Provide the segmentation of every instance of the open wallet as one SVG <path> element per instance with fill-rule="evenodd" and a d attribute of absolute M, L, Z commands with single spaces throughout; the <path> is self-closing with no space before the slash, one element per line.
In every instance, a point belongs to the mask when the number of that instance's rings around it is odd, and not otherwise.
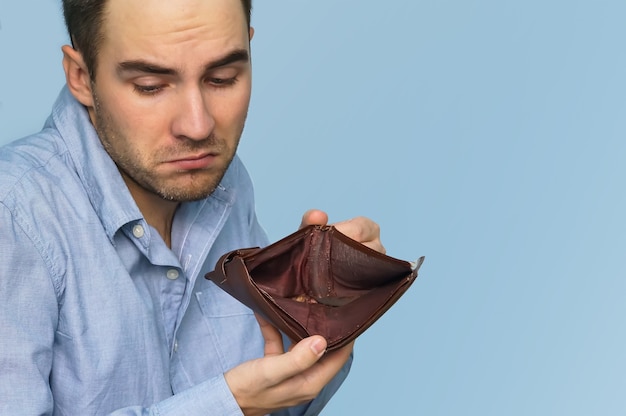
<path fill-rule="evenodd" d="M 403 295 L 416 279 L 424 257 L 419 258 L 416 262 L 403 261 L 375 251 L 341 233 L 333 226 L 310 225 L 264 248 L 248 248 L 231 251 L 220 258 L 214 270 L 205 276 L 232 296 L 262 316 L 295 342 L 312 335 L 321 335 L 326 339 L 328 352 L 347 345 L 372 325 Z"/>

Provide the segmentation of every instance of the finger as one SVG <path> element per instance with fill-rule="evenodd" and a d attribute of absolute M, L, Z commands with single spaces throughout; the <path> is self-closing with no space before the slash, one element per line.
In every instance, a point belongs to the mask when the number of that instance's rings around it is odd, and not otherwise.
<path fill-rule="evenodd" d="M 284 352 L 284 348 L 283 339 L 279 331 L 271 324 L 262 317 L 255 313 L 255 316 L 259 324 L 264 341 L 265 345 L 264 354 L 265 356 L 269 356 L 281 354 Z"/>
<path fill-rule="evenodd" d="M 323 211 L 316 209 L 310 209 L 304 213 L 302 218 L 301 223 L 299 228 L 303 228 L 309 225 L 326 225 L 328 221 L 328 215 Z"/>
<path fill-rule="evenodd" d="M 319 361 L 325 352 L 327 344 L 326 340 L 320 336 L 312 336 L 302 340 L 293 346 L 289 352 L 279 355 L 268 357 L 262 361 L 263 370 L 267 376 L 267 380 L 270 384 L 275 385 L 300 374 L 308 370 Z"/>
<path fill-rule="evenodd" d="M 384 254 L 386 251 L 380 240 L 380 228 L 377 223 L 365 217 L 355 217 L 355 218 L 333 224 L 337 230 L 338 230 L 349 237 L 371 248 Z"/>
<path fill-rule="evenodd" d="M 327 352 L 317 363 L 305 372 L 301 373 L 303 381 L 302 389 L 310 388 L 312 386 L 324 386 L 332 380 L 349 359 L 353 351 L 354 341 L 353 342 L 337 350 L 331 352 Z"/>

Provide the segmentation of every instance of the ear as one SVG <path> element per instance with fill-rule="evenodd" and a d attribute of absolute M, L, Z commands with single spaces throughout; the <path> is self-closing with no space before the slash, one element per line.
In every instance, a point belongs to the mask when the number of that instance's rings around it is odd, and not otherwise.
<path fill-rule="evenodd" d="M 251 27 L 249 29 L 249 40 L 253 40 L 252 39 L 254 35 L 254 29 L 255 28 Z"/>
<path fill-rule="evenodd" d="M 68 45 L 62 46 L 63 58 L 63 66 L 68 87 L 73 96 L 82 104 L 88 108 L 93 108 L 93 99 L 91 87 L 91 82 L 88 69 L 85 64 L 81 53 Z"/>

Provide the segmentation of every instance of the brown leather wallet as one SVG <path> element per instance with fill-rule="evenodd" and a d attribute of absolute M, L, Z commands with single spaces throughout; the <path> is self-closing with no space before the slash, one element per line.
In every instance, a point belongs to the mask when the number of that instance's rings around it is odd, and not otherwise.
<path fill-rule="evenodd" d="M 340 232 L 333 226 L 314 226 L 306 227 L 264 248 L 251 248 L 232 251 L 222 256 L 216 265 L 215 270 L 205 276 L 231 295 L 269 321 L 295 342 L 314 334 L 321 335 L 327 340 L 329 351 L 346 345 L 360 335 L 388 310 L 406 291 L 415 280 L 424 257 L 413 263 L 387 256 L 353 240 Z"/>

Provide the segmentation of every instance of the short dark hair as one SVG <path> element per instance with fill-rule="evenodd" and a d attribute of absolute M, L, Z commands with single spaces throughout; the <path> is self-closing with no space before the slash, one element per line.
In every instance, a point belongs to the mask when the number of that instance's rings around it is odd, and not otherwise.
<path fill-rule="evenodd" d="M 107 0 L 63 0 L 63 12 L 68 33 L 73 46 L 82 54 L 90 76 L 93 82 L 95 79 L 95 71 L 97 63 L 97 55 L 103 39 L 102 26 L 104 19 L 104 10 Z M 251 20 L 252 0 L 241 0 L 243 5 L 248 27 L 250 27 Z"/>

